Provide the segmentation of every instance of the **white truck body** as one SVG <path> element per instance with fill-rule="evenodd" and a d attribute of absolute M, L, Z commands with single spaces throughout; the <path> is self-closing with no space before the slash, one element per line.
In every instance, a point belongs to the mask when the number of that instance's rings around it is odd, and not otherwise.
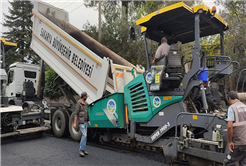
<path fill-rule="evenodd" d="M 66 82 L 70 85 L 70 86 L 77 94 L 81 94 L 81 92 L 86 91 L 89 95 L 88 102 L 91 102 L 102 97 L 106 84 L 107 71 L 109 66 L 108 59 L 102 59 L 66 33 L 61 29 L 47 19 L 34 8 L 33 13 L 33 35 L 31 44 L 31 48 L 50 66 L 51 66 L 56 73 Z M 36 3 L 40 4 L 39 2 Z"/>
<path fill-rule="evenodd" d="M 68 14 L 67 12 L 40 1 L 35 1 L 34 5 L 32 21 L 33 21 L 33 32 L 31 44 L 31 48 L 68 84 L 79 96 L 84 90 L 89 94 L 88 103 L 95 101 L 103 96 L 103 94 L 107 91 L 111 93 L 118 92 L 123 92 L 125 85 L 135 77 L 131 73 L 132 67 L 128 67 L 120 65 L 113 64 L 113 61 L 107 58 L 101 58 L 62 29 L 45 17 L 42 13 L 44 13 L 63 21 L 68 21 Z M 120 76 L 116 73 L 123 73 Z M 143 70 L 139 70 L 139 72 L 143 72 Z M 113 75 L 110 79 L 109 75 Z M 137 76 L 136 70 L 135 75 Z"/>

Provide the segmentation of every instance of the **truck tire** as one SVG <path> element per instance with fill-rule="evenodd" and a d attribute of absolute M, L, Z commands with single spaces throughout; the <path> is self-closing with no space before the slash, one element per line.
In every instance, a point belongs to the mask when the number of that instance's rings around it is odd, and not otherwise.
<path fill-rule="evenodd" d="M 68 114 L 64 111 L 60 109 L 58 109 L 58 111 L 57 109 L 53 115 L 52 120 L 52 125 L 53 133 L 54 133 L 56 137 L 63 137 L 68 136 Z"/>
<path fill-rule="evenodd" d="M 73 112 L 70 117 L 69 120 L 69 131 L 70 135 L 73 140 L 78 141 L 81 139 L 81 135 L 82 135 L 80 130 L 78 131 L 77 131 L 73 128 L 74 118 L 75 114 L 76 116 L 76 112 Z"/>

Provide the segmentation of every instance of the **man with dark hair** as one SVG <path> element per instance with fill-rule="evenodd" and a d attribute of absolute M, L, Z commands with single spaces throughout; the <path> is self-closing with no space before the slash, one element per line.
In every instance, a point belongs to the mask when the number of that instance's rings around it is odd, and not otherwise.
<path fill-rule="evenodd" d="M 88 96 L 86 92 L 82 92 L 81 97 L 82 98 L 77 101 L 76 109 L 77 115 L 77 119 L 79 123 L 80 130 L 82 134 L 80 144 L 79 155 L 82 157 L 84 157 L 84 155 L 88 155 L 88 152 L 85 151 L 87 139 L 87 125 L 91 126 L 90 125 L 90 122 L 88 112 L 88 103 L 87 105 L 86 100 Z"/>
<path fill-rule="evenodd" d="M 234 91 L 230 91 L 228 95 L 229 104 L 231 105 L 228 109 L 228 123 L 227 128 L 229 144 L 229 153 L 226 157 L 224 164 L 226 166 L 234 166 L 238 161 L 240 165 L 241 166 L 246 166 L 246 105 L 239 101 L 237 93 Z"/>
<path fill-rule="evenodd" d="M 161 44 L 158 48 L 155 54 L 154 60 L 152 62 L 153 64 L 157 63 L 155 62 L 163 57 L 161 56 L 167 56 L 170 50 L 170 47 L 167 43 L 167 38 L 165 37 L 163 37 L 161 41 Z M 166 64 L 161 64 L 164 65 Z"/>

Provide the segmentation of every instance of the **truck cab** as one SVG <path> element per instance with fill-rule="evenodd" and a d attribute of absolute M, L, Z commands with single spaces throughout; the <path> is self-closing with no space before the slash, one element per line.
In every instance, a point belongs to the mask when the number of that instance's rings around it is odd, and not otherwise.
<path fill-rule="evenodd" d="M 28 93 L 32 93 L 35 97 L 37 95 L 37 91 L 39 79 L 40 74 L 41 70 L 39 65 L 29 64 L 18 62 L 17 62 L 10 65 L 8 73 L 8 77 L 6 91 L 6 96 L 9 97 L 9 104 L 14 105 L 21 105 L 22 103 L 22 96 L 25 96 L 27 92 Z M 26 89 L 23 87 L 25 86 L 28 92 L 22 90 Z M 25 85 L 22 83 L 26 83 Z M 24 92 L 25 94 L 22 93 Z"/>

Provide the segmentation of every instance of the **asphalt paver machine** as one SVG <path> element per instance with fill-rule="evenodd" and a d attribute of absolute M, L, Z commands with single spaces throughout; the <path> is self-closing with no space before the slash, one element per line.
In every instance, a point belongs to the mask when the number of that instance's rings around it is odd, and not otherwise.
<path fill-rule="evenodd" d="M 225 111 L 228 104 L 225 92 L 221 94 L 220 89 L 226 88 L 218 85 L 219 82 L 235 72 L 232 66 L 239 68 L 239 64 L 233 61 L 228 57 L 224 55 L 224 31 L 228 30 L 228 23 L 214 11 L 205 5 L 201 5 L 190 7 L 181 2 L 152 13 L 136 21 L 136 24 L 142 26 L 141 31 L 145 39 L 145 44 L 148 49 L 146 39 L 147 38 L 160 43 L 162 37 L 166 37 L 170 46 L 170 52 L 166 57 L 166 64 L 150 66 L 144 75 L 149 96 L 160 96 L 156 102 L 168 102 L 173 101 L 173 105 L 165 106 L 144 126 L 160 126 L 148 137 L 141 137 L 135 134 L 137 140 L 145 141 L 152 144 L 158 142 L 160 142 L 165 156 L 168 161 L 181 160 L 188 161 L 190 165 L 221 165 L 228 151 L 227 128 L 226 115 Z M 221 56 L 206 56 L 201 49 L 200 38 L 216 34 L 220 34 L 221 52 Z M 180 53 L 176 45 L 177 42 L 186 43 L 193 41 L 195 44 L 192 53 L 192 64 L 190 69 L 184 73 L 180 73 L 183 66 Z M 226 106 L 222 108 L 221 102 L 224 102 Z M 148 59 L 148 50 L 145 51 Z M 159 141 L 164 137 L 163 141 Z"/>

